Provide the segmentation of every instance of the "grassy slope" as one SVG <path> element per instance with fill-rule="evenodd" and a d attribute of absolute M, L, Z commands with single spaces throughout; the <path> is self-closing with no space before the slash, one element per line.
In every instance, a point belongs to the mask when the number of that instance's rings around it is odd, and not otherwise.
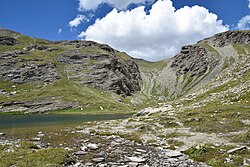
<path fill-rule="evenodd" d="M 14 147 L 15 152 L 4 152 L 0 153 L 0 164 L 4 167 L 8 167 L 13 165 L 21 167 L 34 166 L 63 166 L 64 161 L 66 161 L 67 152 L 65 149 L 59 148 L 50 148 L 46 149 L 36 150 L 36 145 L 32 143 L 26 142 L 22 142 L 19 147 Z M 5 149 L 0 147 L 0 151 L 4 151 Z"/>
<path fill-rule="evenodd" d="M 18 93 L 14 96 L 8 96 L 0 95 L 0 102 L 11 101 L 16 100 L 20 101 L 40 99 L 48 97 L 60 97 L 60 101 L 71 102 L 78 102 L 82 106 L 82 110 L 70 110 L 66 113 L 81 112 L 87 112 L 91 111 L 96 112 L 120 112 L 127 112 L 132 110 L 129 101 L 121 102 L 116 101 L 117 98 L 123 100 L 123 98 L 115 94 L 110 93 L 102 90 L 76 84 L 71 81 L 67 79 L 66 74 L 64 74 L 64 69 L 65 65 L 57 62 L 54 58 L 60 53 L 68 49 L 72 49 L 72 46 L 64 46 L 60 44 L 54 44 L 44 40 L 31 38 L 23 35 L 21 35 L 16 38 L 21 44 L 14 46 L 0 46 L 0 52 L 3 52 L 13 50 L 21 50 L 26 47 L 32 44 L 41 44 L 46 46 L 58 48 L 58 50 L 53 52 L 37 51 L 32 51 L 26 56 L 20 56 L 26 60 L 36 58 L 42 59 L 38 63 L 44 63 L 48 61 L 55 63 L 62 76 L 61 79 L 51 84 L 45 85 L 43 83 L 35 82 L 37 83 L 14 84 L 10 82 L 6 81 L 0 81 L 0 89 L 4 89 L 8 92 L 16 91 Z M 106 51 L 102 50 L 97 47 L 93 46 L 94 47 L 86 47 L 81 50 L 82 53 L 107 53 Z M 116 55 L 120 57 L 123 60 L 128 60 L 129 58 L 126 54 L 116 51 Z M 103 111 L 99 108 L 103 107 Z M 11 87 L 15 85 L 15 88 Z"/>
<path fill-rule="evenodd" d="M 249 60 L 250 49 L 249 45 L 236 45 L 235 43 L 234 47 L 242 60 L 241 63 L 237 62 L 237 66 L 231 66 L 235 61 L 231 61 L 226 67 L 223 68 L 227 74 L 230 70 L 234 78 L 229 81 L 209 89 L 209 84 L 206 92 L 199 95 L 190 100 L 183 100 L 183 106 L 192 106 L 195 104 L 206 104 L 196 108 L 190 107 L 179 111 L 178 118 L 183 122 L 185 127 L 191 127 L 193 131 L 208 133 L 225 134 L 230 141 L 236 144 L 250 146 L 250 125 L 242 122 L 250 119 L 250 107 L 249 103 L 250 97 L 249 87 L 250 75 L 250 69 L 246 70 L 242 75 L 238 76 L 236 73 L 240 71 L 248 62 L 243 59 Z M 221 150 L 229 150 L 237 146 L 222 146 L 216 147 L 207 145 L 203 145 L 200 149 L 193 147 L 184 152 L 188 154 L 195 160 L 202 161 L 214 166 L 241 166 L 245 158 L 249 159 L 249 150 L 244 149 L 230 155 L 226 153 L 221 153 Z M 224 158 L 230 158 L 233 162 L 225 163 Z M 222 77 L 220 82 L 227 79 Z M 231 134 L 228 132 L 234 132 Z"/>

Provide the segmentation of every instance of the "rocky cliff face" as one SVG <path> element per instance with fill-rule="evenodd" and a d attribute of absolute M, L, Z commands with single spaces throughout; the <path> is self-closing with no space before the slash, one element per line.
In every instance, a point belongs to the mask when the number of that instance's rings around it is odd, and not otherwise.
<path fill-rule="evenodd" d="M 134 93 L 140 90 L 140 86 L 141 78 L 139 70 L 137 65 L 131 60 L 123 60 L 116 56 L 114 50 L 110 47 L 106 45 L 102 45 L 92 42 L 76 41 L 76 46 L 75 44 L 76 49 L 68 50 L 58 55 L 57 61 L 66 65 L 64 70 L 68 78 L 74 80 L 75 83 L 83 84 L 88 85 L 93 87 L 111 91 L 117 94 L 125 96 L 130 96 Z M 109 53 L 82 54 L 80 48 L 93 45 L 96 46 Z"/>
<path fill-rule="evenodd" d="M 40 82 L 48 83 L 52 82 L 55 80 L 60 79 L 60 75 L 58 72 L 54 63 L 47 61 L 48 62 L 39 60 L 41 59 L 35 59 L 27 60 L 20 58 L 16 58 L 18 59 L 8 59 L 4 61 L 2 61 L 0 68 L 0 77 L 2 81 L 10 81 L 14 84 L 19 84 L 24 83 L 42 81 Z M 15 54 L 18 52 L 13 52 L 10 54 Z M 6 54 L 7 53 L 3 53 L 3 58 Z M 10 55 L 6 57 L 10 58 Z"/>
<path fill-rule="evenodd" d="M 141 78 L 139 69 L 136 63 L 127 55 L 113 49 L 110 46 L 89 41 L 63 41 L 53 42 L 40 39 L 31 38 L 5 29 L 0 29 L 0 93 L 0 111 L 40 111 L 45 112 L 51 110 L 75 107 L 80 107 L 83 105 L 89 105 L 88 102 L 79 104 L 79 100 L 72 99 L 67 99 L 66 95 L 55 92 L 58 95 L 47 93 L 43 89 L 48 85 L 51 87 L 58 85 L 62 88 L 57 91 L 68 91 L 66 86 L 73 85 L 78 89 L 88 89 L 89 91 L 93 88 L 99 90 L 97 92 L 107 91 L 106 95 L 114 93 L 123 97 L 130 96 L 134 93 L 140 91 Z M 41 93 L 34 93 L 33 98 L 23 92 L 30 91 L 27 85 L 37 85 L 36 91 Z M 53 99 L 47 104 L 48 97 Z M 26 89 L 19 90 L 18 87 L 25 87 Z M 28 97 L 27 101 L 21 94 Z M 81 97 L 82 95 L 77 95 L 77 99 Z M 95 95 L 99 97 L 99 92 Z M 94 99 L 92 103 L 96 103 Z"/>
<path fill-rule="evenodd" d="M 249 31 L 228 31 L 223 33 L 217 34 L 210 38 L 204 40 L 207 41 L 211 41 L 213 44 L 213 46 L 222 47 L 232 44 L 250 44 L 250 35 Z"/>
<path fill-rule="evenodd" d="M 217 59 L 215 53 L 212 53 L 210 52 L 205 48 L 201 46 L 197 45 L 189 45 L 187 46 L 183 46 L 181 52 L 174 57 L 171 66 L 172 69 L 173 67 L 176 71 L 176 75 L 178 76 L 186 74 L 190 74 L 191 77 L 197 76 L 198 77 L 204 75 L 207 70 L 210 69 L 214 68 L 217 64 Z"/>

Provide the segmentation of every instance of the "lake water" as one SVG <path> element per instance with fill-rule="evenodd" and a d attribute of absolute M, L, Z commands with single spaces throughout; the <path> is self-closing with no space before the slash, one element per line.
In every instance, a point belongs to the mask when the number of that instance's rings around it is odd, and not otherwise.
<path fill-rule="evenodd" d="M 0 116 L 0 129 L 13 128 L 31 127 L 50 126 L 55 126 L 66 125 L 66 126 L 70 125 L 74 125 L 78 123 L 93 121 L 111 120 L 122 119 L 128 118 L 132 114 L 112 114 L 92 115 L 61 115 L 47 114 L 43 115 L 39 114 L 40 115 L 14 115 Z"/>

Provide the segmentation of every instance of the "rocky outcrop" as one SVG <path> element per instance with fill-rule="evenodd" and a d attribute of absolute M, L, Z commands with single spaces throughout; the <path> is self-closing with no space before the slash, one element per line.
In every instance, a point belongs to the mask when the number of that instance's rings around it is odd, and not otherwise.
<path fill-rule="evenodd" d="M 109 46 L 105 44 L 101 44 L 91 41 L 75 40 L 73 41 L 65 41 L 61 43 L 65 45 L 68 46 L 66 45 L 75 46 L 77 48 L 81 48 L 95 46 L 99 48 L 108 52 L 113 53 L 115 52 L 114 49 Z"/>
<path fill-rule="evenodd" d="M 0 102 L 0 112 L 13 112 L 40 113 L 44 113 L 55 110 L 60 110 L 72 108 L 77 108 L 79 105 L 75 102 L 62 102 L 59 97 L 49 97 L 45 99 L 41 99 L 26 101 L 16 101 Z"/>
<path fill-rule="evenodd" d="M 174 57 L 172 62 L 171 67 L 172 68 L 176 69 L 176 75 L 183 75 L 189 73 L 191 77 L 196 76 L 198 77 L 204 75 L 208 69 L 212 69 L 217 63 L 217 61 L 215 53 L 212 53 L 207 50 L 207 49 L 201 46 L 197 45 L 186 45 L 188 46 L 183 46 L 181 52 Z"/>
<path fill-rule="evenodd" d="M 23 83 L 40 81 L 49 83 L 60 78 L 60 74 L 58 72 L 54 63 L 50 62 L 43 61 L 39 59 L 33 59 L 27 60 L 20 58 L 16 59 L 11 59 L 1 62 L 0 71 L 0 80 L 5 81 L 11 81 L 11 82 L 20 84 Z M 5 53 L 5 58 L 8 57 L 14 57 L 18 54 L 23 54 L 23 52 L 13 52 Z"/>
<path fill-rule="evenodd" d="M 18 44 L 19 42 L 15 39 L 11 37 L 4 36 L 0 36 L 0 45 L 10 45 L 10 46 Z"/>
<path fill-rule="evenodd" d="M 76 50 L 70 50 L 63 53 L 58 56 L 57 60 L 62 63 L 70 64 L 70 66 L 65 65 L 65 71 L 71 79 L 78 83 L 91 86 L 97 88 L 99 88 L 113 92 L 120 95 L 129 96 L 133 93 L 140 90 L 141 76 L 138 67 L 134 62 L 130 60 L 128 61 L 124 61 L 115 56 L 111 54 L 81 54 L 80 50 L 74 49 Z M 112 52 L 109 48 L 104 45 L 102 48 Z"/>
<path fill-rule="evenodd" d="M 40 45 L 34 44 L 36 45 L 32 45 L 22 49 L 25 51 L 34 51 L 38 50 L 43 51 L 49 51 L 50 52 L 58 50 L 57 48 L 51 48 L 47 46 L 41 45 Z"/>
<path fill-rule="evenodd" d="M 211 40 L 211 44 L 212 42 L 214 46 L 221 47 L 231 44 L 250 44 L 250 31 L 228 31 L 216 35 L 210 38 L 204 40 Z"/>
<path fill-rule="evenodd" d="M 118 94 L 122 94 L 126 96 L 132 95 L 132 93 L 133 93 L 140 90 L 140 86 L 141 78 L 138 67 L 133 61 L 128 61 L 125 63 L 120 62 L 118 59 L 112 59 L 104 63 L 94 67 L 95 70 L 96 71 L 90 74 L 94 77 L 88 81 L 88 84 L 110 90 Z M 94 83 L 95 79 L 97 79 L 98 83 Z"/>
<path fill-rule="evenodd" d="M 27 55 L 27 52 L 18 50 L 14 50 L 16 51 L 9 51 L 0 53 L 0 61 L 1 59 L 6 60 L 14 58 L 17 58 L 18 56 Z"/>

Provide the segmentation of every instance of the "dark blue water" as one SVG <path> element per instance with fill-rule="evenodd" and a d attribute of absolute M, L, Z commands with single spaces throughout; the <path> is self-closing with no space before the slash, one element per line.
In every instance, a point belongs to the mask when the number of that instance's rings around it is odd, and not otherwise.
<path fill-rule="evenodd" d="M 11 128 L 28 127 L 49 126 L 62 125 L 66 125 L 75 124 L 83 122 L 94 121 L 110 120 L 123 119 L 127 118 L 132 115 L 130 114 L 113 114 L 93 115 L 53 115 L 48 114 L 44 115 L 14 115 L 0 116 L 0 129 L 3 128 Z"/>

